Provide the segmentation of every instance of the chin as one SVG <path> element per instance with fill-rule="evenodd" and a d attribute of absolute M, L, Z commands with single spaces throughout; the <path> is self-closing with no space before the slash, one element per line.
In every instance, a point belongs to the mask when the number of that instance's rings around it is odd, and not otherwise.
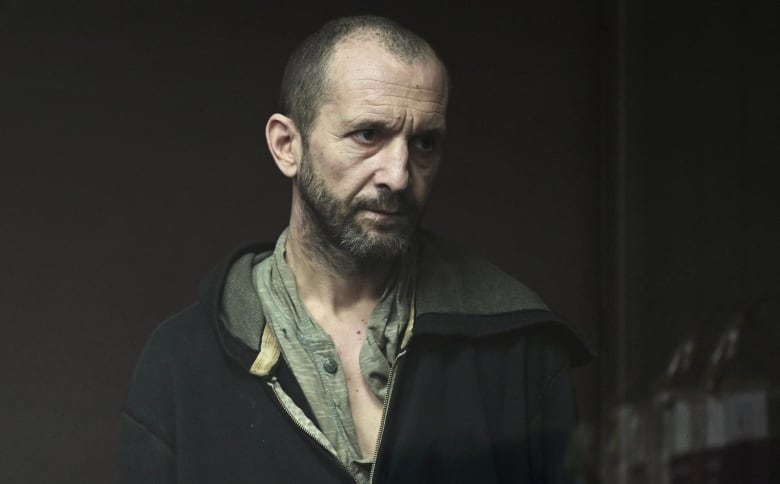
<path fill-rule="evenodd" d="M 409 230 L 395 230 L 391 231 L 373 230 L 364 230 L 354 236 L 345 236 L 342 240 L 341 246 L 345 249 L 354 257 L 365 260 L 380 261 L 392 260 L 397 258 L 404 254 L 410 246 L 413 239 L 413 231 Z"/>

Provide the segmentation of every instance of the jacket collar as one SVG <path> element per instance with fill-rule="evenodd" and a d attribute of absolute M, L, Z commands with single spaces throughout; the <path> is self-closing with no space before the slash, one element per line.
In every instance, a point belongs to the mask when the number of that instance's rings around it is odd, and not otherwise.
<path fill-rule="evenodd" d="M 492 264 L 429 232 L 422 232 L 419 238 L 420 254 L 415 295 L 415 308 L 414 335 L 444 336 L 451 335 L 478 337 L 501 333 L 539 324 L 551 324 L 564 334 L 574 365 L 590 361 L 592 353 L 572 326 L 551 312 L 534 292 Z M 272 253 L 274 243 L 249 243 L 235 249 L 201 284 L 200 301 L 205 308 L 226 353 L 247 369 L 263 367 L 261 373 L 271 371 L 267 361 L 257 357 L 263 348 L 267 357 L 273 357 L 277 350 L 270 343 L 271 330 L 266 331 L 265 318 L 253 283 L 252 266 Z"/>

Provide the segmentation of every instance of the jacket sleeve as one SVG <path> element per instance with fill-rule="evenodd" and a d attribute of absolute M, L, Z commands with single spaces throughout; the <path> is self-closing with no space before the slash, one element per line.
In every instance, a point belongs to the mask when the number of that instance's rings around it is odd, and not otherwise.
<path fill-rule="evenodd" d="M 152 484 L 175 483 L 175 453 L 169 444 L 153 433 L 141 423 L 123 411 L 121 417 L 120 470 L 120 484 Z"/>
<path fill-rule="evenodd" d="M 171 350 L 163 324 L 153 335 L 144 350 L 137 366 L 130 386 L 126 403 L 121 413 L 120 431 L 119 480 L 121 484 L 142 484 L 172 483 L 176 482 L 175 406 L 170 363 Z"/>
<path fill-rule="evenodd" d="M 539 397 L 530 424 L 530 429 L 533 482 L 543 484 L 567 484 L 575 482 L 566 467 L 566 454 L 578 419 L 568 354 L 562 344 L 546 344 L 544 349 L 536 354 L 534 365 L 538 365 L 538 375 L 543 375 L 543 379 L 539 381 L 538 393 Z"/>

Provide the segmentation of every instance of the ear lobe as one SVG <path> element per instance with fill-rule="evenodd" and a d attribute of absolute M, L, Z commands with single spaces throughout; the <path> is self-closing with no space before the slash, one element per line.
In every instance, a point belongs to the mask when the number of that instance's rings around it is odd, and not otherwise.
<path fill-rule="evenodd" d="M 289 178 L 293 177 L 297 174 L 300 151 L 300 143 L 301 139 L 296 126 L 292 119 L 279 113 L 271 115 L 267 123 L 265 132 L 268 146 L 277 166 L 282 173 Z"/>

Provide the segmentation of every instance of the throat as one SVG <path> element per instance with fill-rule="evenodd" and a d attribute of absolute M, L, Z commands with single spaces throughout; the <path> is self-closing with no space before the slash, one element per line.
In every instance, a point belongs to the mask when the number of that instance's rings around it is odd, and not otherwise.
<path fill-rule="evenodd" d="M 299 297 L 312 316 L 329 320 L 334 319 L 338 320 L 356 316 L 365 322 L 391 282 L 393 264 L 387 263 L 368 266 L 356 264 L 354 260 L 338 252 L 290 233 L 286 242 L 285 259 L 295 277 Z"/>

